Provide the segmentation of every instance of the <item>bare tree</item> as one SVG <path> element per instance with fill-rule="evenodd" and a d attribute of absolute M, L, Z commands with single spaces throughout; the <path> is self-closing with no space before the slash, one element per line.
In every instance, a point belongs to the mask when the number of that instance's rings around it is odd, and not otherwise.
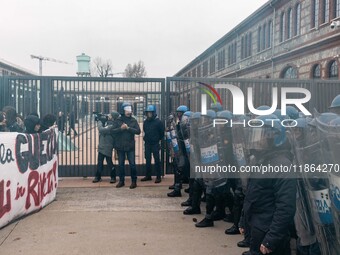
<path fill-rule="evenodd" d="M 94 76 L 104 77 L 108 77 L 108 76 L 112 75 L 112 64 L 111 60 L 105 60 L 105 62 L 102 58 L 98 57 L 94 59 L 93 63 L 94 65 L 93 70 Z"/>
<path fill-rule="evenodd" d="M 134 63 L 133 65 L 129 64 L 126 67 L 124 73 L 124 77 L 133 78 L 137 78 L 146 77 L 147 74 L 145 66 L 143 61 L 139 60 L 138 63 Z"/>

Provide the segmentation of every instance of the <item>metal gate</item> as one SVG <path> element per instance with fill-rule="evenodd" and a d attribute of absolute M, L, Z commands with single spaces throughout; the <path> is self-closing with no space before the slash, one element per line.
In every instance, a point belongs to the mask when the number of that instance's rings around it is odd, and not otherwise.
<path fill-rule="evenodd" d="M 113 111 L 118 111 L 123 101 L 127 101 L 133 104 L 134 115 L 143 131 L 144 110 L 147 104 L 156 104 L 157 113 L 160 119 L 165 119 L 166 112 L 165 93 L 165 79 L 147 78 L 136 79 L 118 78 L 50 77 L 1 77 L 0 82 L 0 109 L 7 104 L 16 108 L 19 115 L 26 116 L 30 113 L 36 112 L 41 116 L 52 113 L 58 116 L 60 130 L 59 141 L 59 176 L 93 176 L 96 170 L 97 158 L 97 149 L 99 136 L 93 112 L 108 114 Z M 145 175 L 145 163 L 143 133 L 136 137 L 136 155 L 137 175 Z M 162 144 L 161 158 L 164 163 L 164 145 Z M 118 165 L 118 160 L 114 154 L 114 164 Z M 108 169 L 104 169 L 103 175 L 109 175 Z"/>
<path fill-rule="evenodd" d="M 328 111 L 328 107 L 334 97 L 340 93 L 340 86 L 339 81 L 311 80 L 227 79 L 215 79 L 168 77 L 165 85 L 165 79 L 149 78 L 134 79 L 120 78 L 53 77 L 35 76 L 5 76 L 0 78 L 0 109 L 6 105 L 14 106 L 19 114 L 25 117 L 30 113 L 35 112 L 42 116 L 49 113 L 53 113 L 61 118 L 65 118 L 63 129 L 59 139 L 59 176 L 93 176 L 96 168 L 97 158 L 98 133 L 92 112 L 100 112 L 107 114 L 114 110 L 118 110 L 121 103 L 126 100 L 134 104 L 134 114 L 142 128 L 144 107 L 148 104 L 155 104 L 157 108 L 157 114 L 163 122 L 169 113 L 174 111 L 181 104 L 187 105 L 191 111 L 201 111 L 201 106 L 202 82 L 210 85 L 221 84 L 231 84 L 237 86 L 243 91 L 245 98 L 247 97 L 247 88 L 252 86 L 254 107 L 272 103 L 272 87 L 302 87 L 307 89 L 311 92 L 312 98 L 305 106 L 312 113 L 315 107 L 319 112 Z M 137 175 L 145 175 L 145 162 L 142 134 L 136 137 L 136 153 Z M 232 95 L 228 90 L 216 89 L 222 99 L 224 109 L 232 110 L 233 100 Z M 163 141 L 161 155 L 163 172 L 171 173 L 172 169 L 169 164 L 167 150 Z M 108 169 L 105 169 L 103 175 L 109 175 Z M 208 107 L 212 100 L 208 96 Z M 290 98 L 300 96 L 292 94 Z M 244 111 L 248 111 L 247 104 Z M 113 163 L 117 164 L 116 158 Z"/>

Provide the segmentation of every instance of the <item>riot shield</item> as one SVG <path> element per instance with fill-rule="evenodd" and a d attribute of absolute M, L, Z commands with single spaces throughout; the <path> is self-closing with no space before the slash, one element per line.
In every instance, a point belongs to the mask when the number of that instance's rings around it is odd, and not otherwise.
<path fill-rule="evenodd" d="M 185 147 L 186 152 L 189 157 L 190 153 L 190 120 L 188 116 L 182 116 L 180 123 L 180 130 L 182 134 L 183 140 Z"/>
<path fill-rule="evenodd" d="M 196 139 L 199 147 L 199 165 L 195 167 L 200 170 L 201 175 L 205 181 L 207 186 L 207 190 L 208 194 L 211 188 L 220 186 L 226 184 L 226 177 L 223 171 L 223 168 L 226 161 L 222 159 L 224 154 L 221 149 L 224 148 L 219 141 L 220 137 L 216 127 L 214 127 L 214 123 L 212 117 L 202 115 L 200 119 L 197 135 Z M 194 139 L 194 137 L 191 138 Z"/>
<path fill-rule="evenodd" d="M 329 186 L 331 205 L 334 223 L 335 228 L 338 242 L 338 246 L 340 246 L 340 116 L 327 123 L 323 122 L 321 118 L 317 118 L 317 124 L 320 141 L 322 141 L 321 146 L 323 156 L 327 158 L 326 164 L 324 168 L 328 173 Z"/>
<path fill-rule="evenodd" d="M 232 137 L 232 153 L 234 161 L 234 163 L 237 169 L 237 172 L 232 174 L 232 177 L 236 178 L 240 178 L 239 179 L 238 185 L 243 188 L 242 189 L 243 193 L 245 193 L 247 186 L 248 181 L 249 173 L 242 173 L 239 171 L 241 166 L 245 166 L 248 164 L 249 152 L 246 148 L 245 134 L 245 130 L 244 126 L 240 125 L 234 125 L 231 127 Z M 241 121 L 243 116 L 238 116 L 233 119 L 236 123 Z"/>
<path fill-rule="evenodd" d="M 307 198 L 311 212 L 315 233 L 319 243 L 321 251 L 323 255 L 331 255 L 340 254 L 336 239 L 335 228 L 331 208 L 331 203 L 329 195 L 329 185 L 327 176 L 317 171 L 302 171 L 303 178 L 307 195 Z M 310 167 L 322 165 L 326 162 L 323 156 L 321 142 L 318 138 L 316 125 L 307 125 L 304 134 L 304 142 L 300 143 L 300 147 L 296 148 L 298 165 Z"/>
<path fill-rule="evenodd" d="M 308 192 L 305 185 L 306 181 L 303 177 L 302 173 L 298 173 L 296 177 L 298 178 L 297 184 L 296 209 L 296 213 L 294 218 L 295 226 L 298 235 L 302 246 L 310 245 L 312 241 L 316 236 L 313 223 L 312 210 L 310 206 Z M 291 150 L 294 156 L 293 161 L 294 165 L 303 165 L 303 154 L 305 145 L 306 138 L 305 136 L 308 130 L 306 126 L 302 127 L 292 127 L 288 129 L 286 133 L 289 140 L 289 144 L 291 145 Z"/>
<path fill-rule="evenodd" d="M 190 142 L 190 157 L 189 155 L 190 163 L 190 177 L 193 178 L 201 178 L 203 177 L 201 172 L 197 170 L 200 170 L 199 165 L 200 167 L 200 156 L 199 139 L 198 130 L 200 123 L 201 114 L 198 112 L 193 114 L 192 118 L 190 120 L 190 133 L 191 137 Z"/>

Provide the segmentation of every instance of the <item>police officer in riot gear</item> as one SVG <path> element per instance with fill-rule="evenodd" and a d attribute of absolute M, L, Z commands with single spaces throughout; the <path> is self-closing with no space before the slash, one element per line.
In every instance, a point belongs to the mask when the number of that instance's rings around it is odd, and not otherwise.
<path fill-rule="evenodd" d="M 292 178 L 285 178 L 284 173 L 279 172 L 271 174 L 270 178 L 262 177 L 252 173 L 249 179 L 244 204 L 244 213 L 250 225 L 251 238 L 250 245 L 250 254 L 254 255 L 267 254 L 279 255 L 284 254 L 290 254 L 289 237 L 289 231 L 288 227 L 291 223 L 295 214 L 296 186 L 296 180 Z M 268 121 L 268 119 L 278 119 L 274 114 L 267 116 L 262 116 L 255 118 L 265 124 L 261 127 L 250 127 L 247 131 L 247 145 L 251 152 L 255 157 L 257 166 L 269 165 L 274 166 L 290 166 L 292 162 L 290 152 L 285 145 L 286 141 L 285 130 L 279 123 Z"/>
<path fill-rule="evenodd" d="M 145 146 L 146 171 L 146 176 L 140 180 L 143 181 L 148 181 L 152 180 L 151 175 L 151 157 L 153 154 L 155 164 L 156 176 L 155 183 L 161 183 L 161 168 L 159 152 L 160 150 L 160 142 L 164 136 L 164 126 L 157 116 L 156 111 L 156 107 L 153 105 L 147 105 L 145 112 L 146 118 L 143 125 Z"/>
<path fill-rule="evenodd" d="M 313 218 L 317 232 L 317 237 L 319 241 L 322 254 L 329 254 L 331 255 L 340 254 L 340 201 L 339 197 L 340 183 L 340 176 L 339 171 L 327 169 L 329 172 L 321 178 L 316 179 L 308 188 L 310 188 L 311 197 L 315 202 Z M 315 121 L 317 128 L 318 135 L 320 139 L 319 144 L 322 156 L 321 162 L 327 164 L 333 164 L 337 169 L 340 163 L 339 157 L 340 147 L 340 131 L 339 127 L 340 123 L 339 115 L 332 113 L 323 113 L 320 115 L 316 116 Z M 336 97 L 332 103 L 336 106 Z"/>
<path fill-rule="evenodd" d="M 310 207 L 310 203 L 308 194 L 308 190 L 305 184 L 305 180 L 299 177 L 305 177 L 299 174 L 297 181 L 298 187 L 297 185 L 296 206 L 296 213 L 294 219 L 295 226 L 297 238 L 297 250 L 300 254 L 307 255 L 320 255 L 321 253 L 315 234 L 315 230 L 313 226 L 312 217 L 312 208 Z M 294 155 L 294 165 L 304 165 L 303 161 L 301 158 L 301 152 L 304 151 L 304 146 L 306 146 L 306 135 L 308 127 L 308 122 L 306 118 L 297 118 L 296 121 L 296 125 L 288 130 L 287 132 L 290 143 L 292 147 L 292 151 Z"/>
<path fill-rule="evenodd" d="M 230 164 L 232 156 L 231 137 L 230 128 L 225 124 L 214 127 L 213 122 L 216 117 L 216 112 L 212 110 L 208 110 L 206 115 L 202 115 L 201 119 L 202 121 L 198 131 L 198 136 L 200 152 L 200 157 L 199 165 L 206 167 L 219 165 L 222 166 Z M 213 177 L 207 171 L 203 176 L 206 188 L 206 213 L 204 219 L 194 225 L 199 228 L 214 226 L 214 220 L 222 220 L 225 216 L 225 196 L 228 190 L 227 180 L 225 175 L 222 173 L 216 173 Z"/>
<path fill-rule="evenodd" d="M 181 191 L 183 179 L 188 179 L 189 177 L 189 161 L 184 142 L 184 140 L 180 124 L 183 116 L 185 112 L 189 111 L 188 107 L 184 105 L 180 105 L 176 110 L 176 114 L 177 116 L 178 122 L 173 133 L 176 133 L 176 139 L 178 148 L 178 152 L 176 153 L 175 154 L 174 161 L 176 162 L 175 167 L 175 181 L 174 190 L 166 195 L 170 197 L 180 197 L 181 195 Z"/>
<path fill-rule="evenodd" d="M 189 198 L 185 201 L 181 203 L 181 206 L 190 206 L 192 202 L 192 198 L 193 192 L 192 188 L 194 180 L 193 178 L 189 178 L 190 174 L 190 164 L 189 160 L 191 147 L 190 144 L 190 119 L 193 114 L 191 111 L 185 111 L 183 115 L 179 124 L 180 124 L 180 129 L 184 144 L 186 153 L 186 156 L 188 160 L 188 168 L 184 170 L 188 171 L 184 173 L 184 177 L 189 179 L 189 187 L 183 191 L 189 193 Z"/>

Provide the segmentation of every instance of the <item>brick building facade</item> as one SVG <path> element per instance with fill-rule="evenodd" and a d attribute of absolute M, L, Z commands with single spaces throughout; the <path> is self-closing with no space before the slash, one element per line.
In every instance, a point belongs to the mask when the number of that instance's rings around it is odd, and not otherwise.
<path fill-rule="evenodd" d="M 185 77 L 250 78 L 276 78 L 309 79 L 339 79 L 340 41 L 340 0 L 273 0 L 266 3 L 183 68 L 174 76 Z"/>

